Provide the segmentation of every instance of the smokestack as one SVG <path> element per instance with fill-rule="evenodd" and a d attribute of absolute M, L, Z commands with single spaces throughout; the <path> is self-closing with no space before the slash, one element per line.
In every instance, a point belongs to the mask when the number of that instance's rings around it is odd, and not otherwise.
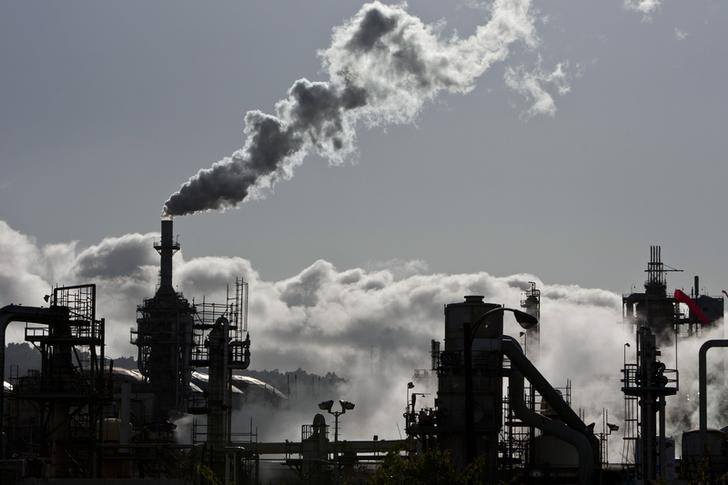
<path fill-rule="evenodd" d="M 173 291 L 172 280 L 172 259 L 174 254 L 179 248 L 179 244 L 173 240 L 173 221 L 171 218 L 161 219 L 161 241 L 154 246 L 160 255 L 160 290 L 164 289 Z"/>

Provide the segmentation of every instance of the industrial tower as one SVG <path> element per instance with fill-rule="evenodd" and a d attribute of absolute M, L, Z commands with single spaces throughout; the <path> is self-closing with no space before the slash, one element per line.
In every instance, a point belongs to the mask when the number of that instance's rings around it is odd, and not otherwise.
<path fill-rule="evenodd" d="M 154 247 L 160 255 L 160 276 L 158 288 L 153 298 L 145 299 L 137 309 L 137 328 L 131 330 L 131 343 L 138 347 L 138 362 L 139 370 L 147 381 L 151 383 L 155 391 L 153 418 L 156 427 L 164 428 L 172 414 L 185 412 L 191 374 L 192 331 L 193 319 L 196 309 L 182 295 L 174 290 L 172 282 L 172 256 L 180 249 L 180 245 L 173 237 L 173 220 L 164 218 L 161 222 L 161 241 L 155 242 Z"/>

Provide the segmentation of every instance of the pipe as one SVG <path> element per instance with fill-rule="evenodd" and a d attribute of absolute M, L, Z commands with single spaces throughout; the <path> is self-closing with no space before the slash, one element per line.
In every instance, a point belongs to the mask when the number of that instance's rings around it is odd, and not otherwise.
<path fill-rule="evenodd" d="M 710 348 L 717 347 L 725 348 L 728 347 L 728 339 L 714 339 L 706 341 L 702 344 L 699 350 L 699 429 L 703 443 L 705 443 L 707 428 L 707 352 Z"/>
<path fill-rule="evenodd" d="M 9 324 L 16 321 L 45 324 L 49 324 L 60 319 L 68 319 L 68 308 L 55 306 L 48 308 L 30 307 L 26 307 L 18 305 L 8 305 L 0 309 L 0 380 L 3 384 L 0 388 L 0 458 L 4 458 L 5 451 L 4 448 L 4 382 L 5 346 L 6 330 Z"/>
<path fill-rule="evenodd" d="M 527 425 L 536 427 L 573 445 L 577 450 L 579 457 L 579 483 L 584 484 L 596 483 L 596 473 L 599 456 L 599 444 L 592 432 L 588 429 L 558 393 L 528 360 L 523 353 L 519 343 L 510 336 L 502 336 L 503 352 L 510 360 L 512 365 L 509 380 L 509 402 L 517 417 Z M 564 421 L 564 423 L 550 419 L 533 411 L 527 406 L 523 397 L 524 391 L 524 373 L 531 383 Z"/>
<path fill-rule="evenodd" d="M 169 289 L 173 288 L 172 283 L 172 259 L 175 249 L 175 245 L 173 239 L 173 223 L 172 219 L 162 219 L 161 224 L 161 237 L 160 244 L 158 248 L 161 257 L 160 262 L 160 288 L 165 288 Z"/>
<path fill-rule="evenodd" d="M 591 433 L 583 422 L 573 410 L 563 399 L 563 398 L 540 373 L 536 368 L 524 354 L 519 343 L 510 336 L 503 336 L 503 351 L 509 358 L 512 364 L 517 365 L 540 394 L 554 409 L 567 425 L 579 431 L 587 433 Z M 595 443 L 598 443 L 595 438 Z"/>
<path fill-rule="evenodd" d="M 130 418 L 131 410 L 130 412 L 131 404 L 131 382 L 123 382 L 121 385 L 121 399 L 119 416 L 120 414 L 120 426 L 119 443 L 123 445 L 129 444 L 130 440 L 131 423 Z M 121 452 L 127 452 L 128 450 L 122 448 Z"/>
<path fill-rule="evenodd" d="M 465 398 L 465 429 L 464 456 L 466 465 L 470 465 L 473 461 L 475 457 L 477 443 L 474 427 L 474 416 L 473 412 L 474 404 L 472 370 L 472 349 L 471 326 L 470 322 L 463 322 L 464 349 L 463 352 L 464 374 L 465 380 L 464 386 Z M 487 469 L 491 469 L 490 463 L 487 463 Z"/>

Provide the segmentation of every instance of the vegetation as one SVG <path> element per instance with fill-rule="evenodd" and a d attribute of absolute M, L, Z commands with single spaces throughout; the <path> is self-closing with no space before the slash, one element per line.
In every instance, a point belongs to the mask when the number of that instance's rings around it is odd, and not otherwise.
<path fill-rule="evenodd" d="M 370 479 L 369 485 L 453 485 L 462 484 L 477 485 L 484 484 L 483 476 L 484 464 L 482 460 L 477 461 L 462 471 L 457 471 L 448 452 L 435 449 L 426 452 L 408 456 L 401 455 L 398 451 L 389 453 L 382 464 Z"/>

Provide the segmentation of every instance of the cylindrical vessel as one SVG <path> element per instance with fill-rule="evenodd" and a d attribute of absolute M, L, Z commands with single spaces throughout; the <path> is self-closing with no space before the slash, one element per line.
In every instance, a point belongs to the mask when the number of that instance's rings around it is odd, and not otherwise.
<path fill-rule="evenodd" d="M 500 341 L 503 332 L 502 313 L 497 311 L 475 328 L 471 354 L 473 405 L 473 429 L 467 427 L 464 356 L 466 327 L 474 324 L 486 313 L 501 306 L 484 302 L 482 296 L 466 296 L 463 302 L 445 305 L 445 341 L 444 350 L 441 354 L 438 375 L 438 437 L 441 447 L 451 452 L 454 463 L 459 467 L 465 466 L 466 457 L 466 438 L 468 431 L 475 434 L 475 455 L 486 454 L 495 461 L 497 457 L 497 439 L 502 419 L 502 379 L 500 375 L 502 360 Z"/>

